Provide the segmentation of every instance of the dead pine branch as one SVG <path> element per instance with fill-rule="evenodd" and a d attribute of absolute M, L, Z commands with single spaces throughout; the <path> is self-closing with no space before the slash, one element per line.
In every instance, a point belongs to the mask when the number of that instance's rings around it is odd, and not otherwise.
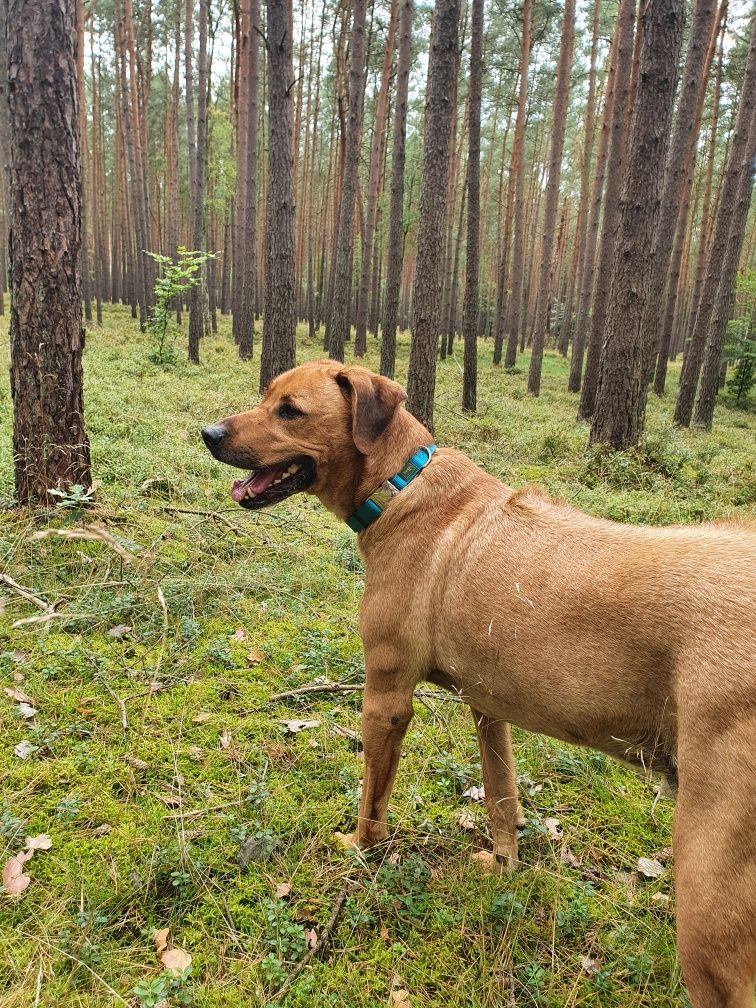
<path fill-rule="evenodd" d="M 55 605 L 50 604 L 17 582 L 7 574 L 1 574 L 0 580 L 14 591 L 19 596 L 34 604 L 48 616 L 55 616 Z"/>
<path fill-rule="evenodd" d="M 279 989 L 275 992 L 275 999 L 280 999 L 290 988 L 307 966 L 315 957 L 323 954 L 326 949 L 343 910 L 344 904 L 353 884 L 350 879 L 345 879 L 334 905 L 328 921 L 319 934 L 316 942 L 306 953 Z"/>

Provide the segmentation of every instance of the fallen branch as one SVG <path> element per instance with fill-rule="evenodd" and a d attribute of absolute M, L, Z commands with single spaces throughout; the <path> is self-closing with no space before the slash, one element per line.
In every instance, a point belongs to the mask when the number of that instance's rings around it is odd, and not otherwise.
<path fill-rule="evenodd" d="M 104 687 L 114 700 L 120 711 L 121 723 L 125 734 L 128 734 L 129 728 L 125 703 L 125 701 L 117 695 L 108 683 L 103 680 L 101 680 Z"/>
<path fill-rule="evenodd" d="M 80 528 L 70 529 L 46 529 L 34 533 L 29 537 L 30 541 L 36 541 L 53 536 L 68 539 L 77 539 L 89 541 L 100 541 L 107 545 L 126 563 L 131 563 L 135 557 L 104 527 L 93 524 L 89 524 Z"/>
<path fill-rule="evenodd" d="M 40 597 L 35 595 L 27 588 L 21 585 L 7 574 L 1 574 L 0 580 L 18 594 L 18 595 L 31 602 L 50 616 L 55 615 L 55 606 L 48 603 Z"/>
<path fill-rule="evenodd" d="M 275 703 L 306 695 L 318 693 L 338 693 L 345 694 L 357 692 L 363 692 L 365 688 L 364 684 L 359 684 L 337 682 L 333 683 L 311 683 L 293 690 L 271 695 L 268 699 L 268 703 Z M 461 695 L 433 690 L 416 690 L 413 695 L 417 698 L 426 698 L 459 703 L 469 703 L 467 699 Z"/>
<path fill-rule="evenodd" d="M 283 995 L 293 984 L 316 955 L 321 955 L 325 950 L 342 912 L 347 897 L 352 886 L 352 881 L 346 878 L 336 899 L 330 918 L 319 934 L 316 942 L 306 953 L 282 985 L 275 993 L 276 1000 L 280 999 Z"/>

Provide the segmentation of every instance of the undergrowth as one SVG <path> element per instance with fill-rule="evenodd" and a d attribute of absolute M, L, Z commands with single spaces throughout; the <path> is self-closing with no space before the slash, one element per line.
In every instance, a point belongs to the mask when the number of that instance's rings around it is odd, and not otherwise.
<path fill-rule="evenodd" d="M 32 883 L 20 897 L 0 896 L 0 1004 L 3 1008 L 158 1004 L 322 1006 L 357 1008 L 391 1003 L 405 989 L 414 1008 L 598 1005 L 679 1008 L 687 1003 L 675 954 L 669 802 L 651 812 L 653 785 L 600 756 L 517 731 L 516 752 L 526 824 L 520 847 L 524 868 L 504 879 L 481 876 L 469 855 L 487 842 L 484 810 L 464 792 L 481 781 L 470 715 L 442 699 L 423 699 L 406 740 L 390 815 L 391 841 L 368 858 L 345 854 L 332 835 L 353 827 L 360 785 L 359 692 L 268 699 L 322 677 L 357 684 L 363 671 L 356 619 L 363 571 L 352 533 L 306 496 L 254 515 L 238 510 L 227 496 L 232 472 L 208 457 L 197 434 L 200 426 L 254 402 L 258 363 L 239 364 L 225 319 L 219 335 L 203 341 L 201 367 L 158 368 L 148 360 L 149 347 L 124 308 L 112 308 L 86 341 L 86 408 L 97 488 L 94 505 L 80 491 L 46 511 L 4 510 L 0 516 L 0 569 L 55 611 L 46 613 L 6 584 L 0 586 L 0 685 L 32 699 L 37 714 L 25 718 L 16 698 L 2 695 L 0 842 L 4 861 L 31 835 L 49 833 L 53 845 L 26 864 Z M 551 494 L 599 515 L 634 522 L 671 523 L 755 511 L 754 414 L 719 408 L 713 434 L 679 432 L 670 425 L 673 396 L 651 402 L 646 436 L 639 450 L 618 455 L 586 451 L 587 429 L 576 423 L 563 360 L 547 353 L 541 399 L 525 394 L 526 359 L 513 375 L 491 368 L 489 347 L 481 343 L 480 412 L 469 418 L 459 408 L 461 373 L 457 357 L 439 364 L 436 440 L 457 446 L 513 487 L 536 482 Z M 315 956 L 278 1000 L 275 994 L 322 931 L 346 882 L 347 896 L 325 958 Z M 155 949 L 154 931 L 168 927 L 174 944 L 192 955 L 191 968 L 177 978 L 164 970 Z M 10 394 L 1 389 L 0 495 L 11 505 Z M 644 883 L 633 873 L 639 856 L 658 857 L 665 874 Z M 75 538 L 86 524 L 104 527 L 111 538 Z M 302 332 L 300 359 L 320 355 Z M 407 337 L 400 344 L 399 378 L 406 375 Z M 319 722 L 292 733 L 290 721 Z M 378 363 L 374 340 L 366 363 Z"/>

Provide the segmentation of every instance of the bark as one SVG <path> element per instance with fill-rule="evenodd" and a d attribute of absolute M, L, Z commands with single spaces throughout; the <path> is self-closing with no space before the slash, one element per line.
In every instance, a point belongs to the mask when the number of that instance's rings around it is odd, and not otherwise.
<path fill-rule="evenodd" d="M 237 275 L 237 282 L 241 288 L 241 310 L 237 328 L 237 337 L 240 360 L 251 359 L 253 351 L 256 282 L 257 274 L 257 184 L 258 140 L 258 34 L 260 14 L 259 0 L 251 0 L 251 24 L 246 57 L 248 61 L 247 73 L 248 81 L 246 106 L 240 113 L 246 118 L 245 133 L 245 183 L 243 206 L 239 211 L 243 216 L 241 275 Z"/>
<path fill-rule="evenodd" d="M 402 270 L 405 149 L 413 6 L 412 0 L 400 0 L 401 5 L 394 118 L 392 141 L 392 165 L 388 241 L 388 252 L 381 346 L 380 374 L 394 378 L 396 345 L 396 335 Z"/>
<path fill-rule="evenodd" d="M 519 63 L 519 91 L 512 161 L 515 174 L 515 201 L 513 263 L 509 296 L 507 328 L 508 334 L 504 365 L 508 368 L 515 366 L 516 360 L 523 289 L 524 264 L 525 190 L 524 136 L 526 120 L 529 63 L 530 59 L 532 1 L 523 0 L 522 17 L 522 33 Z"/>
<path fill-rule="evenodd" d="M 725 289 L 729 292 L 734 279 L 734 270 L 728 271 L 728 246 L 737 239 L 737 230 L 744 199 L 742 190 L 744 173 L 751 173 L 756 135 L 753 124 L 756 104 L 756 18 L 752 24 L 745 75 L 739 100 L 736 120 L 724 173 L 708 251 L 707 265 L 696 316 L 684 358 L 674 422 L 679 426 L 689 427 L 701 365 L 715 310 L 721 315 Z M 710 420 L 708 403 L 703 406 L 701 416 L 705 426 Z M 723 286 L 720 297 L 720 282 Z M 746 193 L 750 199 L 750 188 Z"/>
<path fill-rule="evenodd" d="M 663 395 L 666 382 L 666 372 L 676 328 L 675 323 L 675 313 L 680 282 L 680 275 L 686 275 L 681 263 L 687 263 L 693 221 L 689 220 L 690 198 L 690 187 L 695 168 L 696 156 L 694 152 L 686 181 L 686 191 L 680 208 L 666 283 L 660 329 L 660 340 L 653 385 L 654 392 L 658 395 Z M 714 173 L 714 159 L 717 143 L 717 131 L 722 83 L 722 45 L 720 51 L 714 83 L 712 113 L 709 131 L 709 151 L 705 175 L 704 194 L 704 204 L 701 216 L 701 241 L 700 245 L 702 268 L 701 279 L 706 258 L 706 238 L 709 231 L 712 184 Z M 722 0 L 718 20 L 724 30 L 728 0 Z M 702 88 L 701 100 L 702 106 L 705 95 Z M 712 42 L 716 47 L 716 37 Z"/>
<path fill-rule="evenodd" d="M 466 412 L 475 412 L 477 401 L 477 346 L 479 314 L 480 220 L 480 150 L 484 4 L 482 0 L 472 0 L 469 91 L 468 96 L 468 144 L 467 189 L 468 196 L 466 282 L 463 312 L 464 322 L 464 358 L 462 406 Z"/>
<path fill-rule="evenodd" d="M 568 296 L 565 308 L 565 329 L 560 335 L 560 353 L 566 355 L 573 326 L 573 309 L 579 294 L 585 267 L 589 212 L 590 184 L 590 172 L 595 138 L 596 108 L 596 76 L 601 6 L 601 0 L 594 0 L 592 20 L 592 35 L 586 115 L 580 179 L 580 191 L 575 238 L 575 251 L 573 256 Z M 612 83 L 607 78 L 607 92 Z M 582 351 L 580 357 L 580 367 L 582 370 Z M 593 250 L 595 256 L 595 240 Z"/>
<path fill-rule="evenodd" d="M 620 0 L 617 18 L 617 62 L 610 134 L 610 141 L 606 185 L 603 201 L 603 216 L 600 251 L 595 282 L 592 313 L 585 371 L 582 383 L 581 400 L 578 415 L 580 419 L 589 419 L 593 413 L 602 343 L 606 326 L 606 314 L 610 290 L 609 286 L 614 257 L 615 243 L 620 217 L 620 199 L 625 171 L 629 118 L 628 111 L 633 99 L 632 81 L 633 33 L 635 18 L 635 0 Z"/>
<path fill-rule="evenodd" d="M 365 59 L 365 29 L 367 0 L 353 0 L 349 63 L 349 98 L 344 169 L 338 229 L 336 264 L 329 332 L 329 354 L 332 359 L 344 361 L 344 345 L 350 334 L 350 311 L 352 284 L 352 270 L 354 246 L 354 225 L 355 203 L 357 196 L 359 150 L 361 134 Z"/>
<path fill-rule="evenodd" d="M 395 27 L 397 18 L 398 0 L 391 0 L 390 16 L 373 127 L 369 172 L 367 201 L 365 215 L 365 238 L 362 248 L 360 278 L 355 333 L 355 356 L 363 356 L 366 348 L 369 294 L 371 279 L 373 248 L 375 238 L 379 189 L 381 173 L 381 154 L 387 119 L 389 83 L 394 44 Z"/>
<path fill-rule="evenodd" d="M 727 326 L 734 302 L 735 282 L 747 224 L 753 186 L 753 172 L 751 168 L 756 150 L 756 117 L 752 117 L 750 147 L 748 159 L 742 170 L 740 184 L 724 261 L 719 266 L 720 276 L 705 348 L 700 383 L 700 389 L 694 420 L 696 426 L 708 430 L 712 427 L 715 403 L 720 385 L 720 376 Z"/>
<path fill-rule="evenodd" d="M 659 218 L 663 169 L 668 130 L 673 108 L 685 9 L 683 0 L 650 0 L 641 17 L 642 44 L 640 53 L 639 80 L 634 106 L 626 176 L 622 192 L 620 218 L 612 273 L 606 336 L 602 347 L 590 444 L 602 443 L 619 451 L 637 444 L 642 427 L 645 398 L 643 391 L 645 345 L 642 338 L 643 309 L 654 265 L 648 254 Z"/>
<path fill-rule="evenodd" d="M 243 328 L 249 324 L 249 319 L 243 319 L 243 280 L 248 249 L 246 243 L 247 176 L 248 167 L 247 148 L 249 124 L 249 102 L 250 36 L 252 32 L 251 19 L 252 0 L 240 0 L 236 22 L 236 42 L 235 51 L 237 71 L 236 76 L 236 168 L 233 235 L 234 247 L 232 301 L 232 333 L 237 346 L 241 345 Z"/>
<path fill-rule="evenodd" d="M 77 33 L 75 0 L 63 0 L 48 6 L 29 0 L 9 0 L 7 42 L 10 160 L 9 189 L 11 301 L 10 320 L 11 380 L 14 414 L 13 446 L 16 494 L 19 503 L 52 502 L 49 491 L 75 485 L 90 486 L 90 451 L 84 427 L 82 387 L 82 355 L 84 339 L 82 324 L 80 259 L 81 235 L 81 187 L 76 64 Z"/>
<path fill-rule="evenodd" d="M 265 300 L 260 385 L 262 392 L 276 375 L 294 366 L 296 317 L 295 289 L 295 212 L 293 174 L 291 87 L 291 67 L 292 41 L 289 28 L 291 0 L 266 0 L 267 12 L 266 36 L 268 105 L 268 176 L 267 180 Z"/>
<path fill-rule="evenodd" d="M 581 388 L 585 346 L 590 328 L 589 310 L 591 305 L 596 273 L 596 251 L 598 240 L 611 133 L 611 127 L 614 103 L 618 48 L 620 35 L 620 23 L 618 19 L 614 32 L 610 52 L 600 136 L 590 200 L 587 234 L 581 256 L 578 285 L 579 289 L 573 344 L 567 390 L 577 393 Z"/>
<path fill-rule="evenodd" d="M 436 359 L 440 313 L 440 270 L 447 197 L 451 104 L 449 100 L 458 63 L 459 0 L 436 0 L 428 68 L 425 130 L 419 210 L 413 305 L 412 335 L 407 385 L 408 408 L 429 430 L 433 430 L 433 405 L 435 385 Z"/>
<path fill-rule="evenodd" d="M 560 188 L 561 172 L 574 41 L 575 0 L 565 0 L 556 87 L 553 111 L 549 173 L 547 182 L 540 267 L 528 383 L 528 391 L 536 396 L 540 393 L 541 374 L 544 344 L 548 325 L 549 291 L 553 268 L 553 248 Z"/>
<path fill-rule="evenodd" d="M 669 274 L 675 234 L 683 207 L 686 203 L 693 172 L 693 165 L 709 62 L 708 57 L 717 7 L 716 0 L 697 0 L 694 11 L 672 135 L 666 162 L 661 207 L 651 255 L 653 265 L 643 320 L 641 340 L 645 349 L 644 386 L 652 378 L 657 352 L 666 357 L 668 349 L 660 339 L 665 304 L 664 295 Z"/>

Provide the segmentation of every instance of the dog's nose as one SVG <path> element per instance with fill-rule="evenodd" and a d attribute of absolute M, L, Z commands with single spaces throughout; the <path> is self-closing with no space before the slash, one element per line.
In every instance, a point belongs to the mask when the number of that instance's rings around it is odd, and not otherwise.
<path fill-rule="evenodd" d="M 217 449 L 223 440 L 227 432 L 225 424 L 219 423 L 204 427 L 201 431 L 202 437 L 206 445 L 209 450 Z"/>

